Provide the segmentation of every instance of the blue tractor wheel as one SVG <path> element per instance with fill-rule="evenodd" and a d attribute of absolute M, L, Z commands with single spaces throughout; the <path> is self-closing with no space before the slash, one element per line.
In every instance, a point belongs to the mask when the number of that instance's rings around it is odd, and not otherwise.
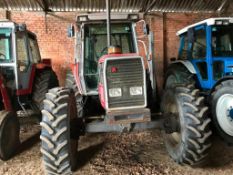
<path fill-rule="evenodd" d="M 177 85 L 171 88 L 166 88 L 161 104 L 161 108 L 164 114 L 169 114 L 174 117 L 177 125 L 177 130 L 170 132 L 163 131 L 163 136 L 167 151 L 174 161 L 180 164 L 187 164 L 193 166 L 197 166 L 201 165 L 205 161 L 210 149 L 211 145 L 211 139 L 210 139 L 212 132 L 210 126 L 211 121 L 208 115 L 208 107 L 204 105 L 204 98 L 200 96 L 199 90 L 195 88 L 192 84 L 184 84 L 182 85 Z"/>
<path fill-rule="evenodd" d="M 180 64 L 171 64 L 168 68 L 168 69 L 165 75 L 165 82 L 164 86 L 165 88 L 169 88 L 175 86 L 177 84 L 181 84 L 188 83 L 195 84 L 195 82 L 194 75 L 187 70 L 187 68 Z"/>
<path fill-rule="evenodd" d="M 220 137 L 224 139 L 227 143 L 232 144 L 233 144 L 233 87 L 233 80 L 228 80 L 224 81 L 216 87 L 211 96 L 211 103 L 213 122 L 215 126 Z"/>

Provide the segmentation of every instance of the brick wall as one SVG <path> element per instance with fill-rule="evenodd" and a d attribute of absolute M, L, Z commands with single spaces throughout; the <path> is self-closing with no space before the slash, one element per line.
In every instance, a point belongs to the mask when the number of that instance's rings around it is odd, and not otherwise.
<path fill-rule="evenodd" d="M 42 58 L 51 58 L 53 62 L 53 69 L 57 72 L 59 79 L 62 85 L 64 83 L 65 71 L 68 62 L 72 60 L 74 55 L 74 43 L 73 39 L 68 38 L 66 33 L 68 24 L 75 22 L 75 18 L 78 13 L 70 12 L 63 12 L 50 14 L 45 18 L 44 12 L 12 12 L 8 14 L 4 11 L 0 11 L 0 18 L 6 18 L 7 15 L 11 20 L 19 23 L 23 22 L 27 24 L 28 29 L 35 33 L 37 35 Z M 205 14 L 195 13 L 191 14 L 179 13 L 168 13 L 164 14 L 160 13 L 155 13 L 146 17 L 146 20 L 154 34 L 155 38 L 155 51 L 157 70 L 157 79 L 159 83 L 159 87 L 162 87 L 164 68 L 169 62 L 169 58 L 177 56 L 177 53 L 179 44 L 177 35 L 176 37 L 176 32 L 180 29 L 188 25 L 201 20 L 212 16 L 216 16 L 218 14 Z"/>

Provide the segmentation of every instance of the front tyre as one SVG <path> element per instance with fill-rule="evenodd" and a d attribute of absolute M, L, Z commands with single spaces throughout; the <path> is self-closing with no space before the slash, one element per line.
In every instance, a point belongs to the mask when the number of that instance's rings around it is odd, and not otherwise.
<path fill-rule="evenodd" d="M 193 166 L 200 165 L 204 161 L 208 154 L 210 146 L 211 146 L 210 137 L 212 133 L 210 129 L 210 119 L 207 114 L 208 109 L 204 104 L 204 98 L 199 95 L 199 90 L 195 89 L 193 85 L 178 85 L 171 88 L 167 88 L 164 94 L 161 105 L 162 110 L 164 114 L 170 114 L 174 117 L 177 126 L 177 130 L 170 132 L 163 131 L 163 136 L 167 151 L 171 157 L 174 161 L 180 164 L 185 164 Z"/>
<path fill-rule="evenodd" d="M 222 82 L 222 83 L 215 87 L 215 89 L 211 95 L 211 110 L 213 118 L 213 122 L 220 137 L 229 144 L 233 144 L 233 80 L 227 80 Z"/>
<path fill-rule="evenodd" d="M 41 111 L 43 116 L 41 124 L 42 129 L 40 138 L 42 142 L 41 147 L 41 152 L 43 156 L 43 163 L 45 167 L 46 174 L 71 174 L 71 171 L 75 169 L 77 163 L 76 159 L 78 142 L 77 140 L 71 139 L 71 131 L 70 122 L 77 117 L 77 112 L 75 98 L 73 91 L 69 89 L 65 88 L 55 88 L 50 90 L 46 95 L 46 99 L 44 101 L 44 110 Z"/>
<path fill-rule="evenodd" d="M 4 110 L 2 111 L 0 111 L 0 158 L 3 160 L 7 160 L 11 158 L 13 156 L 17 149 L 20 144 L 19 134 L 20 132 L 20 125 L 18 120 L 17 115 L 12 112 Z"/>

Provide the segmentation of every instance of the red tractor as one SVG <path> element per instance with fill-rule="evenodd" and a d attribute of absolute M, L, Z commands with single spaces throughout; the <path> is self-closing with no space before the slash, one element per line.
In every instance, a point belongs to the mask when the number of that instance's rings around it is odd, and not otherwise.
<path fill-rule="evenodd" d="M 8 21 L 0 21 L 0 93 L 0 105 L 1 109 L 0 114 L 0 157 L 3 161 L 9 159 L 15 152 L 20 143 L 19 136 L 20 126 L 19 117 L 22 115 L 30 116 L 41 115 L 40 111 L 43 105 L 43 101 L 48 90 L 49 89 L 59 85 L 56 75 L 51 67 L 51 61 L 48 59 L 41 60 L 40 52 L 38 47 L 36 35 L 26 29 L 26 24 L 18 24 Z"/>
<path fill-rule="evenodd" d="M 149 32 L 144 20 L 139 20 L 139 14 L 111 14 L 111 45 L 108 46 L 107 39 L 106 14 L 91 14 L 77 17 L 77 27 L 79 30 L 76 34 L 76 48 L 75 63 L 71 65 L 71 69 L 67 72 L 66 79 L 66 87 L 60 87 L 49 90 L 44 101 L 44 110 L 42 110 L 43 118 L 41 123 L 42 129 L 41 137 L 42 143 L 41 151 L 43 155 L 44 164 L 48 174 L 65 174 L 75 167 L 76 161 L 77 143 L 79 136 L 85 133 L 106 132 L 118 132 L 145 129 L 155 127 L 155 123 L 151 122 L 151 110 L 149 107 L 154 101 L 156 94 L 156 83 L 154 75 L 153 42 L 153 37 L 152 32 Z M 147 59 L 142 58 L 139 54 L 138 44 L 142 42 L 146 49 L 146 45 L 142 40 L 138 41 L 138 37 L 136 33 L 136 23 L 138 22 L 144 26 L 144 37 L 150 41 L 150 51 L 146 51 Z M 70 28 L 72 34 L 75 28 Z"/>
<path fill-rule="evenodd" d="M 86 133 L 107 132 L 119 132 L 157 128 L 162 129 L 165 143 L 171 140 L 171 136 L 175 138 L 170 145 L 166 144 L 168 152 L 176 162 L 181 164 L 196 165 L 202 162 L 208 153 L 211 144 L 210 143 L 209 120 L 206 120 L 206 111 L 199 110 L 199 106 L 203 105 L 203 98 L 199 98 L 197 90 L 193 89 L 193 85 L 188 85 L 184 88 L 177 88 L 176 94 L 166 93 L 162 101 L 162 105 L 163 113 L 152 113 L 160 107 L 155 102 L 159 100 L 156 95 L 155 67 L 153 55 L 153 33 L 149 29 L 143 20 L 139 20 L 139 14 L 110 14 L 108 6 L 107 15 L 99 14 L 90 14 L 77 17 L 77 28 L 79 29 L 75 36 L 76 42 L 75 46 L 76 50 L 75 59 L 75 63 L 71 65 L 71 70 L 67 72 L 66 81 L 66 87 L 60 87 L 49 90 L 44 101 L 44 107 L 42 114 L 41 151 L 46 173 L 51 174 L 70 174 L 77 164 L 76 158 L 79 135 L 80 136 Z M 137 23 L 143 23 L 144 34 L 147 38 L 149 49 L 145 49 L 146 51 L 146 59 L 140 56 L 138 44 L 141 43 L 146 47 L 146 43 L 138 36 L 135 28 Z M 73 36 L 74 28 L 70 27 L 69 33 Z M 186 119 L 187 124 L 181 119 L 182 117 Z M 196 123 L 190 125 L 191 119 Z"/>

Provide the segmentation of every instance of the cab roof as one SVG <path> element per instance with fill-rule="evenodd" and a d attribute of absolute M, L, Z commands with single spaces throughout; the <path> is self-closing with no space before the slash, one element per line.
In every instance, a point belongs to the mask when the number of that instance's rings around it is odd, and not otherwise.
<path fill-rule="evenodd" d="M 180 30 L 176 33 L 177 35 L 178 36 L 183 34 L 187 32 L 188 30 L 189 29 L 200 25 L 205 24 L 209 26 L 213 25 L 217 22 L 215 21 L 222 20 L 229 20 L 230 23 L 233 23 L 233 17 L 219 17 L 215 18 L 209 18 L 205 20 L 199 22 L 188 26 Z"/>
<path fill-rule="evenodd" d="M 0 28 L 5 27 L 10 27 L 12 28 L 17 24 L 7 19 L 0 19 Z"/>
<path fill-rule="evenodd" d="M 143 18 L 143 14 L 141 13 L 111 13 L 111 20 L 114 21 L 138 21 Z M 78 23 L 84 23 L 96 21 L 105 21 L 106 19 L 106 13 L 88 13 L 90 14 L 85 14 L 77 15 L 76 19 Z M 81 20 L 79 19 L 84 19 L 82 20 Z M 85 19 L 87 20 L 83 20 Z"/>

